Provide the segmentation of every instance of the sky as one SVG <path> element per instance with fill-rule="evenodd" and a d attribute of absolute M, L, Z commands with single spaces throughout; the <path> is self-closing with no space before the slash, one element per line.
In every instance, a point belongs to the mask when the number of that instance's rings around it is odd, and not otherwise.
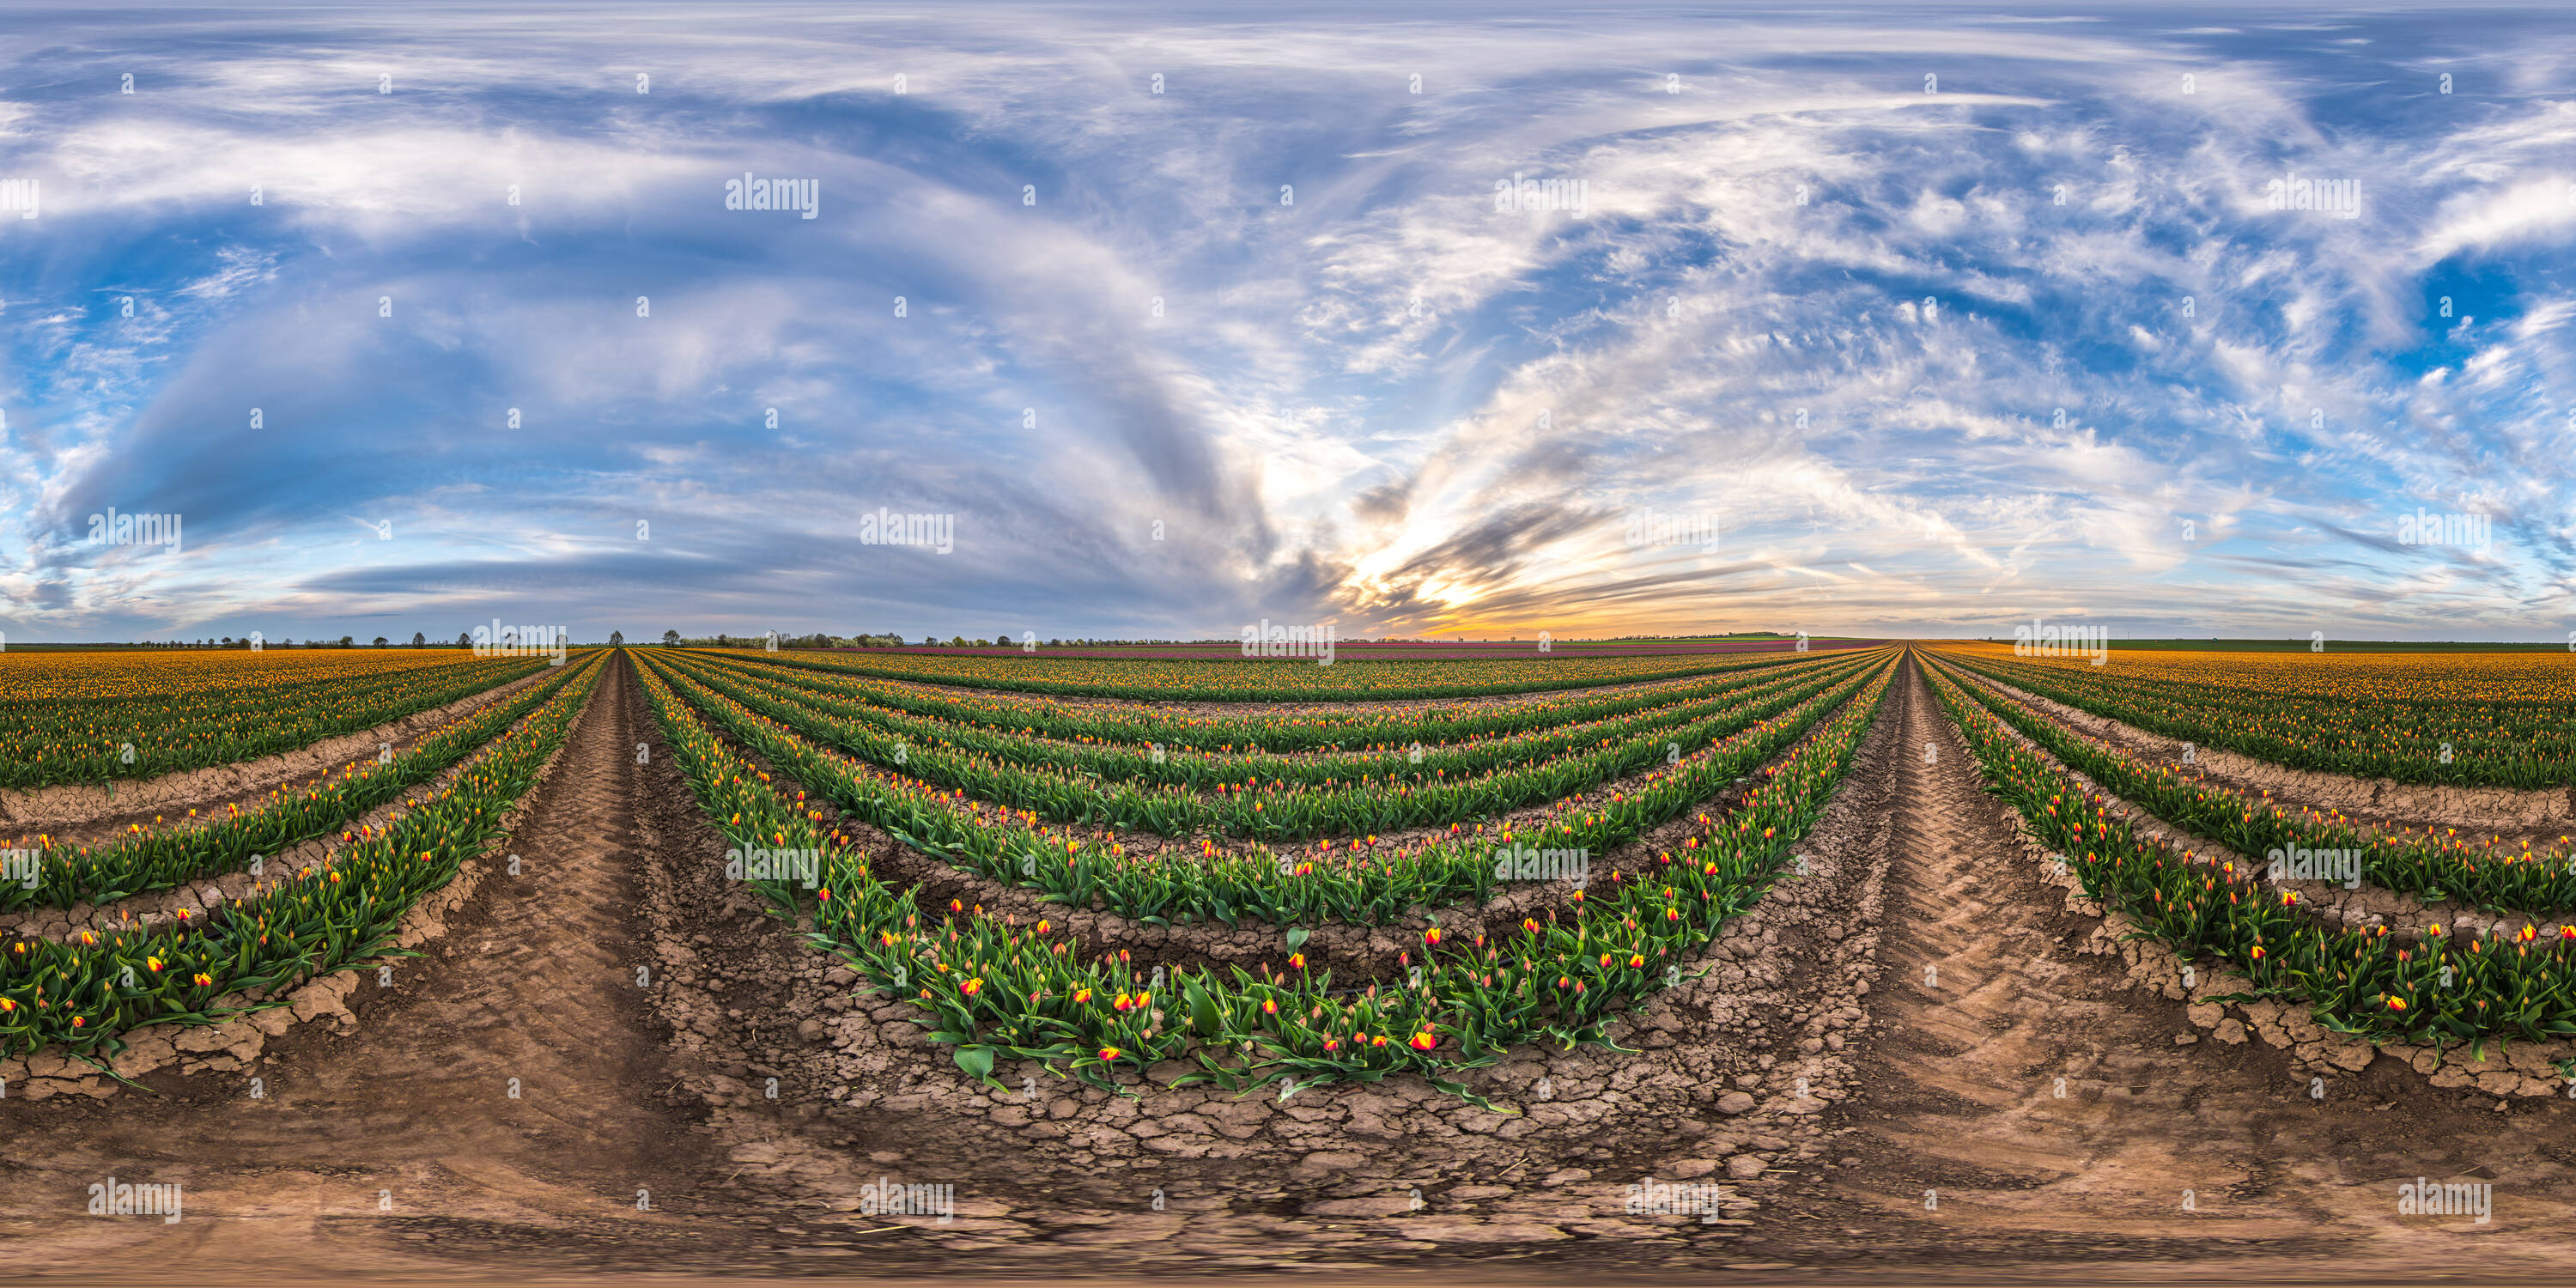
<path fill-rule="evenodd" d="M 5 8 L 0 56 L 0 630 L 10 641 L 453 636 L 483 622 L 561 624 L 576 639 L 718 633 L 1228 638 L 1255 622 L 1334 624 L 1344 637 L 1771 631 L 2001 637 L 2033 619 L 2145 635 L 2576 640 L 2576 16 L 2558 6 L 2405 12 L 2343 6 L 819 5 L 618 5 Z"/>

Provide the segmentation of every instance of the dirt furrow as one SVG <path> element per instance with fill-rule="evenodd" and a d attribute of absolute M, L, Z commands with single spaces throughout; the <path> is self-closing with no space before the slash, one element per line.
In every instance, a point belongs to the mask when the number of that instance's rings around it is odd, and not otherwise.
<path fill-rule="evenodd" d="M 2023 860 L 2003 803 L 1981 791 L 1973 758 L 1917 673 L 1907 676 L 1898 790 L 1900 846 L 1890 865 L 1883 981 L 1869 1008 L 1877 1038 L 1859 1059 L 1863 1094 L 1839 1111 L 1866 1163 L 1794 1198 L 1831 1223 L 1859 1212 L 1903 1215 L 1903 1232 L 1847 1252 L 1866 1263 L 1980 1265 L 2031 1272 L 2118 1260 L 2125 1275 L 2289 1272 L 2299 1259 L 2353 1273 L 2419 1271 L 2430 1248 L 2458 1249 L 2471 1232 L 2489 1268 L 2539 1254 L 2570 1196 L 2567 1172 L 2540 1138 L 2576 1118 L 2559 1105 L 2495 1113 L 2491 1099 L 2432 1092 L 2394 1060 L 2328 1088 L 2320 1101 L 2278 1050 L 2201 1040 L 2177 1004 L 2126 987 L 2119 959 L 2075 952 L 2091 928 Z M 2396 1186 L 2419 1175 L 2455 1180 L 2473 1168 L 2499 1176 L 2496 1227 L 2398 1216 Z"/>
<path fill-rule="evenodd" d="M 653 959 L 637 951 L 637 732 L 622 663 L 601 684 L 527 822 L 509 839 L 520 873 L 495 872 L 424 958 L 395 965 L 384 988 L 369 979 L 351 994 L 354 1034 L 300 1025 L 241 1075 L 152 1075 L 146 1088 L 103 1101 L 10 1102 L 0 1196 L 12 1266 L 26 1271 L 164 1263 L 176 1240 L 185 1239 L 193 1264 L 213 1272 L 340 1264 L 404 1271 L 460 1269 L 437 1245 L 460 1240 L 485 1253 L 614 1246 L 623 1265 L 662 1265 L 723 1243 L 730 1225 L 705 1229 L 678 1215 L 715 1161 L 687 1118 L 662 1104 L 666 1049 L 633 972 Z M 128 1182 L 181 1182 L 186 1222 L 101 1221 L 86 1215 L 87 1186 L 113 1176 Z"/>

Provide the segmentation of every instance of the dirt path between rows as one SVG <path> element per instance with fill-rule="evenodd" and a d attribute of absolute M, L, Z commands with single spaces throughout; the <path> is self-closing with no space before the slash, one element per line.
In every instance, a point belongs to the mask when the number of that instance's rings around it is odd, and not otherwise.
<path fill-rule="evenodd" d="M 0 1262 L 21 1273 L 168 1267 L 177 1256 L 201 1273 L 255 1277 L 290 1267 L 452 1273 L 463 1268 L 436 1253 L 440 1242 L 463 1232 L 479 1247 L 529 1252 L 614 1247 L 626 1265 L 685 1265 L 735 1227 L 686 1220 L 691 1184 L 715 1164 L 684 1116 L 659 1104 L 665 1045 L 650 1023 L 634 977 L 637 867 L 635 727 L 625 695 L 634 682 L 622 666 L 604 679 L 509 851 L 522 858 L 521 875 L 493 874 L 425 959 L 396 965 L 389 990 L 365 981 L 350 999 L 361 1028 L 346 1038 L 299 1025 L 246 1074 L 149 1078 L 163 1096 L 130 1092 L 106 1101 L 9 1102 L 0 1112 Z M 184 1183 L 184 1221 L 87 1216 L 88 1186 L 108 1180 Z M 637 1190 L 650 1190 L 652 1213 L 637 1210 Z"/>
<path fill-rule="evenodd" d="M 2195 1031 L 2178 1004 L 2125 988 L 2120 960 L 2074 952 L 2091 925 L 2019 859 L 2004 803 L 1980 790 L 1974 759 L 1917 673 L 1883 715 L 1904 728 L 1889 805 L 1898 829 L 1881 957 L 1884 984 L 1870 1009 L 1880 1033 L 1860 1060 L 1864 1095 L 1842 1112 L 1866 1161 L 1800 1193 L 1822 1236 L 1860 1216 L 1903 1215 L 1902 1231 L 1838 1253 L 1846 1268 L 1949 1265 L 2026 1279 L 2056 1274 L 2121 1281 L 2179 1274 L 2389 1281 L 2473 1260 L 2480 1271 L 2565 1273 L 2556 1251 L 2576 1185 L 2566 1166 L 2576 1111 L 2561 1103 L 2497 1113 L 2494 1099 L 2437 1091 L 2393 1059 L 2327 1088 L 2322 1102 L 2273 1048 L 2175 1039 Z M 2397 1185 L 2421 1176 L 2442 1182 L 2493 1179 L 2494 1221 L 2397 1215 Z M 1832 1239 L 1807 1239 L 1820 1257 Z"/>
<path fill-rule="evenodd" d="M 1520 1052 L 1473 1082 L 1526 1114 L 1479 1114 L 1422 1087 L 1313 1088 L 1288 1104 L 1152 1089 L 1144 1106 L 1042 1084 L 1037 1098 L 979 1090 L 798 939 L 717 872 L 724 848 L 664 755 L 629 660 L 619 657 L 511 847 L 523 874 L 489 877 L 428 956 L 358 990 L 355 1036 L 300 1026 L 262 1060 L 263 1100 L 232 1076 L 153 1079 L 162 1096 L 0 1102 L 0 1275 L 158 1276 L 185 1265 L 194 1281 L 376 1277 L 445 1282 L 584 1274 L 1140 1277 L 1298 1270 L 1300 1282 L 2133 1282 L 2265 1278 L 2385 1283 L 2458 1267 L 2537 1282 L 2562 1279 L 2576 1108 L 2439 1092 L 2392 1059 L 2310 1096 L 2278 1050 L 2195 1041 L 2178 1005 L 2126 988 L 2120 959 L 2076 952 L 2091 926 L 2032 873 L 1913 662 L 1899 674 L 1842 792 L 1806 841 L 1816 875 L 1782 884 L 1716 946 L 1709 978 L 1662 994 L 1615 1033 L 1638 1051 Z M 1619 1188 L 1642 1175 L 1731 1185 L 1727 1226 L 1618 1217 Z M 956 1184 L 955 1224 L 858 1214 L 854 1187 L 883 1173 Z M 85 1216 L 88 1185 L 108 1179 L 186 1182 L 186 1221 Z M 2396 1215 L 2396 1185 L 2416 1177 L 2493 1184 L 2493 1221 Z"/>

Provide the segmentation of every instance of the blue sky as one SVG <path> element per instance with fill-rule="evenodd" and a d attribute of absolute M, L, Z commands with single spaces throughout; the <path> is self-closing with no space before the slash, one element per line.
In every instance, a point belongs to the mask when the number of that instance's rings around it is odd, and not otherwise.
<path fill-rule="evenodd" d="M 1226 636 L 1261 618 L 1408 634 L 1753 630 L 1993 636 L 2035 616 L 2146 634 L 2555 639 L 2576 628 L 2576 19 L 2542 6 L 2409 14 L 2335 7 L 1541 6 L 920 6 L 11 8 L 0 56 L 0 180 L 35 180 L 36 217 L 0 216 L 0 629 L 12 640 L 433 635 L 493 620 L 606 631 Z M 816 213 L 726 209 L 728 178 L 812 180 Z M 949 515 L 949 551 L 867 541 L 859 517 Z M 179 546 L 94 544 L 90 517 L 177 514 Z M 2408 542 L 2403 520 L 2483 514 L 2483 541 Z M 2323 180 L 2328 209 L 2272 209 L 2271 184 Z"/>

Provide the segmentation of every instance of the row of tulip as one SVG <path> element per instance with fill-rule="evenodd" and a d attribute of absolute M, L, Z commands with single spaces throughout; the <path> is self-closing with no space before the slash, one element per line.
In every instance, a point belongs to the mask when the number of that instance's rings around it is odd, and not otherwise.
<path fill-rule="evenodd" d="M 1322 786 L 1266 783 L 1206 794 L 1098 780 L 1087 775 L 1026 768 L 983 753 L 918 744 L 835 719 L 803 704 L 754 691 L 713 668 L 693 667 L 693 678 L 806 737 L 882 768 L 901 767 L 908 776 L 1069 826 L 1098 826 L 1170 837 L 1227 836 L 1273 841 L 1378 833 L 1467 822 L 1569 795 L 1662 765 L 1677 764 L 1685 748 L 1701 748 L 1807 700 L 1849 672 L 1804 673 L 1776 691 L 1745 697 L 1685 725 L 1456 781 L 1345 782 Z"/>
<path fill-rule="evenodd" d="M 896 835 L 915 848 L 1073 907 L 1095 907 L 1150 923 L 1212 919 L 1232 924 L 1248 918 L 1283 926 L 1329 920 L 1385 925 L 1424 909 L 1488 898 L 1496 881 L 1496 851 L 1524 846 L 1607 854 L 1719 791 L 1790 744 L 1859 689 L 1868 673 L 1856 674 L 1761 723 L 1700 750 L 1607 801 L 1564 801 L 1552 818 L 1523 825 L 1479 823 L 1409 844 L 1379 845 L 1375 835 L 1323 842 L 1307 854 L 1284 854 L 1264 846 L 1221 852 L 1209 841 L 1196 854 L 1148 853 L 1103 835 L 1087 840 L 1028 817 L 988 818 L 980 808 L 950 804 L 926 784 L 833 754 L 792 729 L 698 683 L 681 668 L 670 667 L 667 676 L 734 738 L 856 820 Z"/>
<path fill-rule="evenodd" d="M 911 892 L 890 889 L 798 793 L 793 799 L 716 734 L 670 681 L 677 672 L 647 666 L 644 687 L 669 744 L 705 811 L 736 844 L 820 849 L 824 881 L 813 897 L 816 944 L 852 965 L 878 989 L 917 1003 L 934 1040 L 951 1045 L 960 1068 L 988 1079 L 997 1059 L 1034 1059 L 1092 1082 L 1113 1086 L 1118 1072 L 1183 1058 L 1195 1065 L 1177 1083 L 1205 1081 L 1241 1091 L 1284 1080 L 1283 1097 L 1299 1086 L 1418 1072 L 1449 1091 L 1465 1091 L 1443 1076 L 1492 1063 L 1506 1047 L 1529 1041 L 1607 1042 L 1606 1026 L 1621 1006 L 1679 980 L 1682 965 L 1779 873 L 1781 854 L 1830 798 L 1887 685 L 1884 671 L 1770 779 L 1746 821 L 1761 830 L 1713 829 L 1692 857 L 1523 922 L 1517 931 L 1449 940 L 1435 923 L 1377 979 L 1357 988 L 1336 988 L 1330 971 L 1309 970 L 1289 930 L 1280 967 L 1160 970 L 1150 980 L 1124 950 L 1094 953 L 1043 919 L 1031 925 L 952 903 L 945 915 L 922 912 Z M 777 883 L 771 897 L 793 902 L 797 892 Z"/>
<path fill-rule="evenodd" d="M 1177 786 L 1190 791 L 1229 792 L 1267 787 L 1400 783 L 1427 786 L 1532 763 L 1577 750 L 1681 728 L 1814 675 L 1840 675 L 1875 658 L 1812 668 L 1773 668 L 1754 675 L 1735 677 L 1718 692 L 1667 702 L 1623 718 L 1567 722 L 1553 727 L 1461 746 L 1283 756 L 1194 753 L 1066 741 L 1038 735 L 1033 729 L 997 730 L 936 718 L 911 716 L 825 690 L 773 678 L 777 674 L 706 664 L 695 672 L 735 695 L 755 694 L 809 710 L 891 746 L 952 748 L 1003 763 L 1108 781 Z"/>
<path fill-rule="evenodd" d="M 2171 763 L 2149 766 L 2101 741 L 2074 732 L 1971 680 L 1962 686 L 1977 702 L 2116 795 L 2138 805 L 2177 828 L 2218 841 L 2249 857 L 2304 851 L 2355 855 L 2357 875 L 2379 887 L 2413 894 L 2434 902 L 2451 899 L 2490 908 L 2544 916 L 2576 907 L 2576 858 L 2564 844 L 2535 854 L 2527 840 L 2519 849 L 2458 836 L 2456 831 L 2389 834 L 2307 806 L 2292 812 L 2263 794 L 2259 798 L 2184 775 Z"/>
<path fill-rule="evenodd" d="M 1053 657 L 1045 653 L 995 658 L 871 651 L 835 653 L 803 651 L 773 655 L 789 664 L 887 679 L 1010 692 L 1162 702 L 1361 702 L 1507 695 L 1637 683 L 1710 674 L 1742 665 L 1741 656 L 1696 654 L 1601 657 L 1540 653 L 1534 643 L 1522 656 L 1426 662 L 1304 659 L 1142 660 Z"/>
<path fill-rule="evenodd" d="M 56 1044 L 75 1052 L 121 1048 L 120 1035 L 148 1024 L 208 1024 L 260 1004 L 238 996 L 249 992 L 270 998 L 303 979 L 385 953 L 404 914 L 423 896 L 447 884 L 461 863 L 497 835 L 501 820 L 572 727 L 602 673 L 601 654 L 592 654 L 575 677 L 526 722 L 501 734 L 441 792 L 405 802 L 411 808 L 381 829 L 369 829 L 324 862 L 262 884 L 252 895 L 194 916 L 184 911 L 157 925 L 81 931 L 64 940 L 18 939 L 0 951 L 0 1056 L 21 1054 Z"/>
<path fill-rule="evenodd" d="M 2036 837 L 2063 855 L 2087 895 L 2129 916 L 2149 934 L 2187 957 L 2213 957 L 2247 976 L 2257 994 L 2305 1001 L 2323 1028 L 2377 1040 L 2453 1043 L 2510 1035 L 2539 1041 L 2576 1035 L 2576 925 L 2478 936 L 2451 934 L 2438 925 L 2420 939 L 2397 935 L 2384 926 L 2331 930 L 2299 909 L 2296 890 L 2267 890 L 2254 872 L 2142 838 L 2110 809 L 2116 800 L 2105 793 L 2087 797 L 2074 781 L 1941 673 L 1928 672 L 1939 699 L 1965 737 L 1992 790 L 2014 804 Z"/>
<path fill-rule="evenodd" d="M 1972 670 L 2047 698 L 2163 735 L 2296 768 L 2417 783 L 2542 788 L 2576 785 L 2576 726 L 2564 702 L 2545 700 L 2405 700 L 2374 690 L 2345 697 L 2281 692 L 2230 682 L 2228 672 L 2215 662 L 2194 677 L 2154 678 L 2102 672 L 2061 662 L 2031 663 L 1968 647 L 1947 652 Z M 2429 657 L 2426 667 L 2454 668 L 2513 659 Z M 2320 655 L 2315 668 L 2333 675 L 2349 667 L 2335 655 Z M 2133 669 L 2123 653 L 2122 671 Z"/>
<path fill-rule="evenodd" d="M 243 761 L 282 752 L 442 706 L 533 672 L 543 662 L 524 658 L 484 659 L 456 650 L 269 652 L 135 650 L 0 654 L 0 758 L 0 787 L 19 788 L 140 778 Z"/>
<path fill-rule="evenodd" d="M 569 669 L 503 701 L 494 702 L 454 722 L 387 761 L 370 760 L 348 766 L 339 779 L 297 791 L 273 789 L 268 803 L 245 811 L 239 804 L 226 805 L 223 817 L 202 827 L 163 831 L 132 825 L 115 843 L 101 847 L 60 845 L 49 834 L 35 837 L 36 881 L 0 883 L 0 912 L 28 907 L 67 908 L 82 902 L 101 904 L 208 876 L 247 869 L 255 857 L 273 855 L 343 827 L 415 785 L 434 777 L 541 705 L 570 679 Z"/>
<path fill-rule="evenodd" d="M 1690 680 L 1585 693 L 1510 698 L 1487 703 L 1387 708 L 1348 703 L 1266 708 L 1257 712 L 1211 714 L 1168 711 L 1124 702 L 1082 702 L 965 690 L 934 690 L 799 664 L 796 654 L 696 653 L 745 670 L 795 677 L 800 686 L 892 711 L 1068 742 L 1234 754 L 1400 749 L 1464 744 L 1587 721 L 1604 720 L 1728 691 L 1765 672 L 1828 661 L 1834 654 L 1775 653 L 1719 667 Z"/>

